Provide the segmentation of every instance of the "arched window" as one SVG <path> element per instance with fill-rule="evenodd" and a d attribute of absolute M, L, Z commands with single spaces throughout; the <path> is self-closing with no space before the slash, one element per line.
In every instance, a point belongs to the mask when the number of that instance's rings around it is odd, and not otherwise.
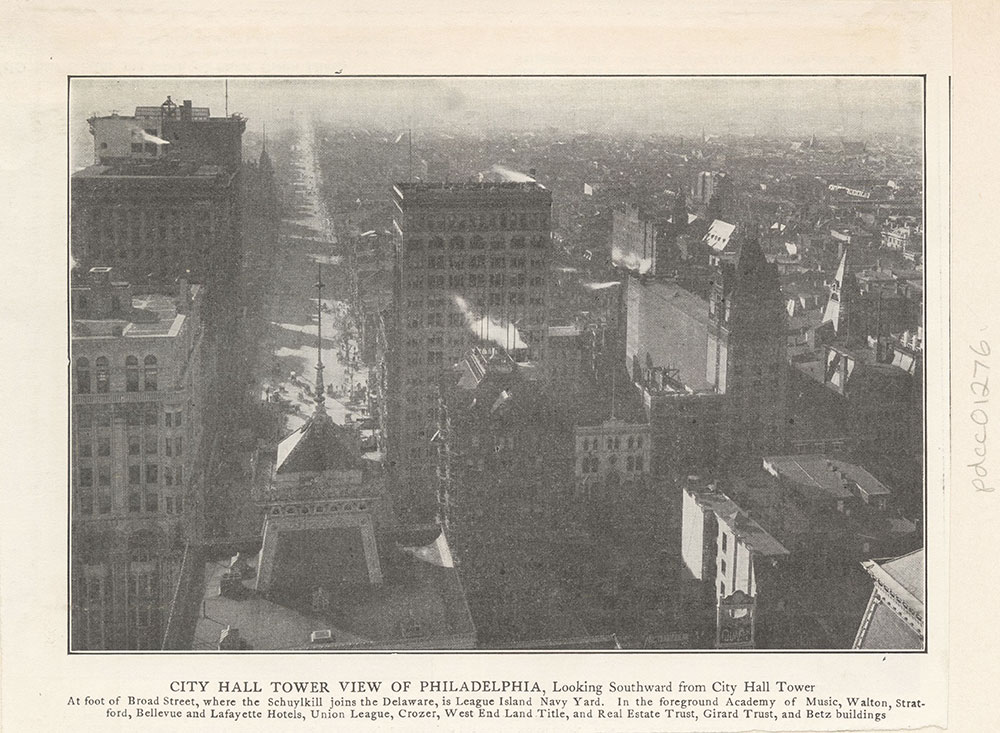
<path fill-rule="evenodd" d="M 465 246 L 465 242 L 463 238 L 459 236 L 451 237 L 449 244 L 452 250 L 464 250 Z"/>
<path fill-rule="evenodd" d="M 97 357 L 95 364 L 96 388 L 97 393 L 108 393 L 110 390 L 110 377 L 109 362 L 107 357 Z"/>
<path fill-rule="evenodd" d="M 77 360 L 76 366 L 77 384 L 77 389 L 78 393 L 86 394 L 91 392 L 91 376 L 89 359 L 82 357 Z"/>
<path fill-rule="evenodd" d="M 139 362 L 137 356 L 131 355 L 126 357 L 125 363 L 126 379 L 126 392 L 139 392 Z"/>
<path fill-rule="evenodd" d="M 470 249 L 485 249 L 485 240 L 480 236 L 476 235 L 471 238 L 470 245 Z"/>
<path fill-rule="evenodd" d="M 144 391 L 158 391 L 157 382 L 158 378 L 157 361 L 156 357 L 152 355 L 147 355 L 144 360 Z"/>
<path fill-rule="evenodd" d="M 634 464 L 634 459 L 632 456 L 628 456 L 626 462 L 626 470 L 630 472 L 633 471 L 635 463 Z"/>

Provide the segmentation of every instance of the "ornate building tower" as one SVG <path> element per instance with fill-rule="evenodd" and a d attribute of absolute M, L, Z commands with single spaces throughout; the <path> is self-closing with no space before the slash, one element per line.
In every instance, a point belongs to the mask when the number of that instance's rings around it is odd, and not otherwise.
<path fill-rule="evenodd" d="M 262 544 L 258 564 L 256 590 L 272 597 L 285 597 L 303 592 L 340 590 L 352 584 L 379 585 L 383 578 L 375 536 L 376 515 L 381 503 L 381 486 L 368 475 L 354 435 L 345 427 L 335 424 L 326 411 L 321 353 L 322 339 L 322 277 L 319 269 L 316 283 L 318 306 L 317 360 L 314 414 L 304 425 L 279 443 L 271 484 L 258 500 L 265 513 Z"/>
<path fill-rule="evenodd" d="M 757 456 L 780 448 L 784 442 L 786 359 L 786 319 L 776 266 L 767 263 L 757 237 L 748 237 L 742 246 L 735 266 L 723 265 L 713 285 L 709 307 L 709 331 L 706 379 L 718 393 L 728 395 L 720 428 L 721 451 L 732 456 Z"/>

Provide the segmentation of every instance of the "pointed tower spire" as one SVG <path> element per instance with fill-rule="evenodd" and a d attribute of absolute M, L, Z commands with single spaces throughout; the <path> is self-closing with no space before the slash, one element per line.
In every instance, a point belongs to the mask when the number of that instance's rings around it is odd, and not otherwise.
<path fill-rule="evenodd" d="M 831 323 L 836 334 L 841 337 L 845 336 L 846 317 L 847 305 L 844 301 L 845 292 L 844 287 L 846 278 L 849 272 L 848 267 L 848 247 L 845 248 L 833 282 L 830 286 L 830 295 L 824 312 L 823 323 Z"/>
<path fill-rule="evenodd" d="M 317 404 L 317 410 L 322 410 L 324 407 L 325 392 L 323 374 L 324 367 L 322 361 L 322 290 L 325 286 L 322 280 L 322 264 L 317 261 L 318 279 L 315 286 L 317 291 L 317 354 L 316 377 L 315 397 Z"/>
<path fill-rule="evenodd" d="M 258 164 L 261 170 L 269 174 L 273 172 L 273 167 L 267 149 L 266 123 L 263 124 L 263 138 L 262 149 L 259 157 Z"/>

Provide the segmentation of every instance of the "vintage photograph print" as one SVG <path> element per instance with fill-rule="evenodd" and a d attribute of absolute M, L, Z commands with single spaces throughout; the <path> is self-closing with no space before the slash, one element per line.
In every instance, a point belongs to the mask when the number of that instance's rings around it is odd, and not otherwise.
<path fill-rule="evenodd" d="M 68 649 L 72 652 L 180 651 L 257 652 L 695 650 L 925 650 L 924 78 L 919 76 L 694 76 L 334 77 L 72 77 L 68 102 L 70 343 Z"/>

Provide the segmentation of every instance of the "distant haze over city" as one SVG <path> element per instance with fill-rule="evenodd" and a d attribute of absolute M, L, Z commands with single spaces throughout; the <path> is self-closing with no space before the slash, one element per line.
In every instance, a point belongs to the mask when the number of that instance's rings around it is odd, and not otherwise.
<path fill-rule="evenodd" d="M 248 117 L 251 130 L 259 131 L 264 123 L 279 128 L 293 112 L 312 114 L 329 123 L 404 130 L 411 126 L 415 132 L 437 129 L 459 133 L 486 133 L 503 130 L 520 131 L 554 128 L 569 134 L 583 132 L 696 136 L 705 135 L 817 136 L 858 138 L 919 136 L 922 128 L 922 80 L 917 77 L 597 77 L 363 78 L 333 76 L 326 78 L 230 78 L 228 110 Z M 196 106 L 209 106 L 215 116 L 226 113 L 225 80 L 220 78 L 73 79 L 71 93 L 72 145 L 85 147 L 74 151 L 74 164 L 89 155 L 86 119 L 91 114 L 131 114 L 136 105 L 157 105 L 169 95 L 177 102 L 190 98 Z"/>

